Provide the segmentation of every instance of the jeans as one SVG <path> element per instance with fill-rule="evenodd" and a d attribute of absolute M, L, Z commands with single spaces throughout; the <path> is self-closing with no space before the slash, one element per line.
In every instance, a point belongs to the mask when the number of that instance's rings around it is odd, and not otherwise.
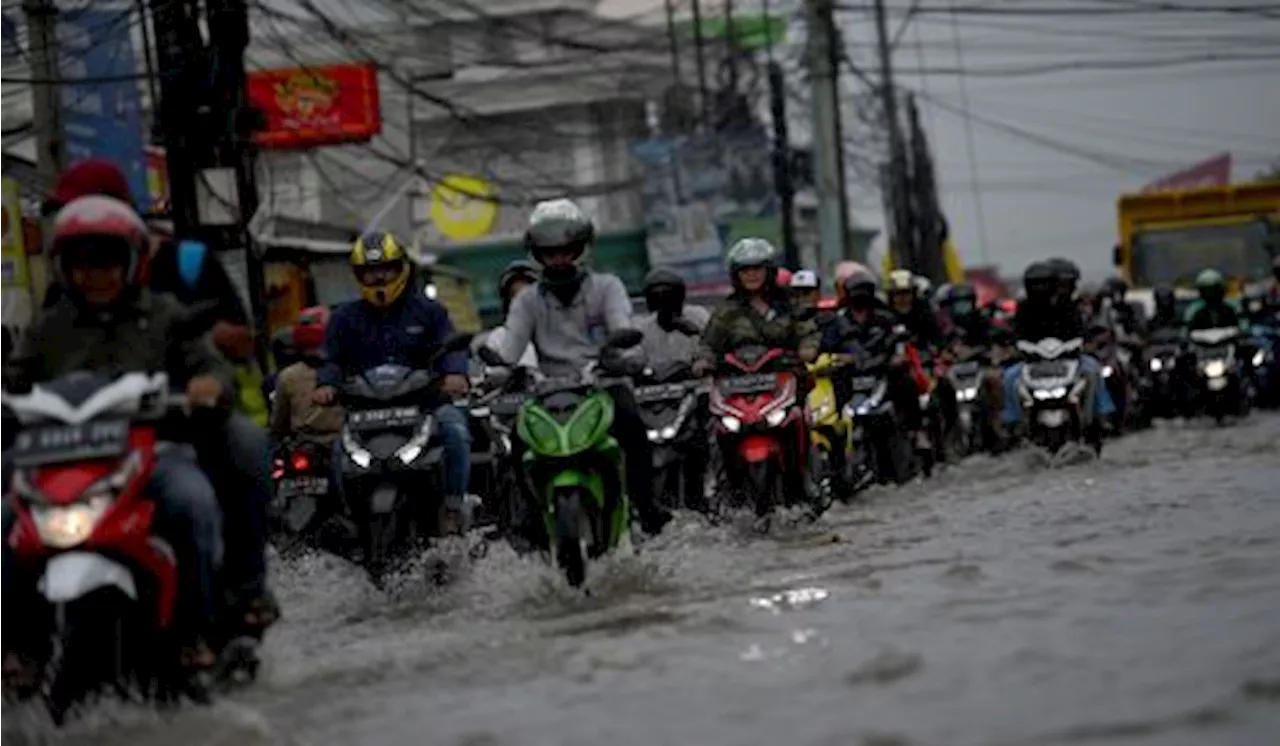
<path fill-rule="evenodd" d="M 434 411 L 436 422 L 436 434 L 443 448 L 443 488 L 447 506 L 451 508 L 461 508 L 461 500 L 456 506 L 453 499 L 464 498 L 468 494 L 471 465 L 471 434 L 468 414 L 456 405 L 447 403 L 438 406 Z M 346 499 L 342 465 L 347 458 L 340 436 L 333 443 L 332 477 L 342 499 Z"/>
<path fill-rule="evenodd" d="M 223 536 L 227 552 L 222 572 L 226 588 L 232 592 L 256 595 L 264 589 L 266 571 L 265 554 L 268 532 L 268 508 L 273 492 L 270 470 L 270 447 L 268 432 L 243 414 L 232 413 L 219 429 L 216 435 L 210 434 L 211 443 L 201 443 L 199 449 L 201 466 L 215 486 L 224 519 Z"/>
<path fill-rule="evenodd" d="M 154 532 L 168 540 L 175 552 L 178 564 L 178 607 L 184 630 L 190 635 L 201 635 L 210 629 L 215 617 L 215 580 L 222 553 L 222 519 L 214 489 L 189 453 L 182 449 L 159 454 L 146 492 L 156 505 Z M 16 519 L 16 513 L 7 500 L 3 507 L 3 582 L 7 606 L 15 595 L 27 595 L 33 588 L 15 588 L 15 557 L 7 539 Z"/>
<path fill-rule="evenodd" d="M 1089 355 L 1083 355 L 1079 358 L 1081 371 L 1090 378 L 1093 389 L 1093 414 L 1097 417 L 1108 417 L 1116 411 L 1114 402 L 1102 379 L 1102 367 L 1097 358 Z M 1021 398 L 1018 391 L 1018 384 L 1024 367 L 1023 363 L 1015 363 L 1005 369 L 1003 376 L 1004 404 L 1002 414 L 1003 421 L 1009 425 L 1018 424 L 1022 418 Z"/>

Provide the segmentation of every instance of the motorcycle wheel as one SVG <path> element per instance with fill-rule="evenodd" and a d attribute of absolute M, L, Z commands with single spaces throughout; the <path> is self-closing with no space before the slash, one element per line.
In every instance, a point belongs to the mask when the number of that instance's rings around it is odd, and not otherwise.
<path fill-rule="evenodd" d="M 772 463 L 766 460 L 746 464 L 746 485 L 754 505 L 756 516 L 765 516 L 772 513 L 777 504 L 775 470 Z"/>
<path fill-rule="evenodd" d="M 584 584 L 586 573 L 586 560 L 583 546 L 581 530 L 584 521 L 583 504 L 583 496 L 579 490 L 566 490 L 557 494 L 555 498 L 556 520 L 555 553 L 556 562 L 564 574 L 570 587 L 579 588 Z"/>
<path fill-rule="evenodd" d="M 45 701 L 54 722 L 61 725 L 73 708 L 83 703 L 103 689 L 112 688 L 124 695 L 132 678 L 127 662 L 127 633 L 137 604 L 116 588 L 101 588 L 63 606 L 57 616 L 62 620 L 57 630 L 53 656 L 48 671 L 48 686 Z"/>

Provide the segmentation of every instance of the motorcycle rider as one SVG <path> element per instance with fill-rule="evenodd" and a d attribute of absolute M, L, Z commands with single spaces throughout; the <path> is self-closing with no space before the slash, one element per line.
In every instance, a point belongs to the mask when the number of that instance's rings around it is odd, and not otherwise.
<path fill-rule="evenodd" d="M 642 346 L 647 362 L 685 361 L 691 364 L 696 360 L 700 335 L 710 319 L 710 313 L 705 307 L 685 304 L 687 289 L 682 277 L 669 268 L 659 267 L 650 271 L 644 280 L 644 294 L 649 313 L 637 317 L 636 326 L 644 335 Z"/>
<path fill-rule="evenodd" d="M 1234 327 L 1247 331 L 1247 322 L 1236 307 L 1226 299 L 1226 282 L 1222 274 L 1215 269 L 1209 268 L 1201 271 L 1196 278 L 1196 286 L 1199 297 L 1184 313 L 1184 324 L 1188 331 Z"/>
<path fill-rule="evenodd" d="M 836 322 L 824 332 L 821 345 L 822 352 L 859 355 L 904 341 L 907 334 L 898 318 L 876 295 L 876 279 L 869 270 L 863 269 L 845 276 L 841 295 L 843 307 Z M 896 355 L 888 375 L 887 393 L 901 417 L 904 430 L 912 434 L 919 448 L 927 448 L 930 442 L 925 431 L 919 397 L 927 388 L 927 379 L 917 359 L 907 354 Z M 834 382 L 841 405 L 850 399 L 848 380 L 837 378 Z"/>
<path fill-rule="evenodd" d="M 1076 305 L 1075 290 L 1079 272 L 1069 260 L 1049 260 L 1044 262 L 1034 262 L 1025 270 L 1023 279 L 1026 297 L 1018 306 L 1013 325 L 1017 340 L 1035 343 L 1050 337 L 1065 341 L 1084 337 L 1086 328 Z M 1095 357 L 1084 353 L 1080 357 L 1080 371 L 1088 380 L 1092 392 L 1091 405 L 1086 413 L 1091 423 L 1098 423 L 1115 412 L 1115 405 L 1105 386 L 1101 385 L 1101 365 Z M 1003 417 L 1007 427 L 1019 426 L 1022 417 L 1021 402 L 1017 388 L 1023 368 L 1023 363 L 1017 363 L 1004 370 L 1004 406 Z M 1095 445 L 1100 442 L 1101 433 L 1098 427 L 1091 427 L 1087 435 Z"/>
<path fill-rule="evenodd" d="M 1271 266 L 1272 280 L 1268 289 L 1268 296 L 1271 306 L 1275 309 L 1280 310 L 1280 253 L 1272 258 Z"/>
<path fill-rule="evenodd" d="M 1154 312 L 1148 323 L 1148 328 L 1150 332 L 1169 329 L 1173 330 L 1182 329 L 1182 318 L 1177 309 L 1177 300 L 1175 291 L 1171 286 L 1162 285 L 1155 288 L 1153 294 Z"/>
<path fill-rule="evenodd" d="M 1115 329 L 1118 337 L 1121 341 L 1136 339 L 1144 333 L 1142 321 L 1133 305 L 1126 298 L 1130 285 L 1121 277 L 1112 277 L 1104 281 L 1098 295 L 1099 313 L 1104 316 L 1108 326 Z"/>
<path fill-rule="evenodd" d="M 541 275 L 536 285 L 515 297 L 506 321 L 507 332 L 496 350 L 504 360 L 515 361 L 531 342 L 536 349 L 540 371 L 551 377 L 576 376 L 588 363 L 598 360 L 609 333 L 633 328 L 631 303 L 626 288 L 616 275 L 594 272 L 584 267 L 585 257 L 595 238 L 595 225 L 577 204 L 565 198 L 540 202 L 532 211 L 525 234 L 525 244 L 534 260 L 541 265 Z M 623 382 L 606 388 L 614 401 L 614 419 L 612 433 L 625 451 L 628 494 L 647 533 L 658 534 L 671 517 L 653 498 L 652 451 L 631 387 Z M 536 545 L 546 544 L 539 520 L 528 520 L 524 528 Z M 528 480 L 521 480 L 529 506 L 540 505 L 528 489 Z M 518 438 L 512 444 L 518 452 L 524 447 Z M 539 507 L 527 511 L 529 516 L 540 515 Z M 520 465 L 520 453 L 513 453 L 513 460 Z"/>
<path fill-rule="evenodd" d="M 943 341 L 938 321 L 927 300 L 921 300 L 920 289 L 915 277 L 907 270 L 894 270 L 889 276 L 885 292 L 890 309 L 905 328 L 923 355 L 931 358 L 941 347 Z"/>
<path fill-rule="evenodd" d="M 232 390 L 229 366 L 197 331 L 182 328 L 190 322 L 183 307 L 170 296 L 150 292 L 144 284 L 148 231 L 140 216 L 125 201 L 93 194 L 71 200 L 57 212 L 53 222 L 50 258 L 64 292 L 60 298 L 40 313 L 19 344 L 6 373 L 9 390 L 29 390 L 30 385 L 82 370 L 111 375 L 142 371 L 165 371 L 185 392 L 193 407 L 210 407 L 227 400 Z M 182 663 L 195 669 L 208 669 L 216 660 L 205 642 L 215 620 L 215 582 L 222 546 L 222 518 L 214 488 L 187 447 L 159 452 L 148 490 L 157 507 L 156 531 L 169 540 L 178 558 Z M 33 608 L 10 596 L 31 591 L 14 587 L 12 548 L 8 539 L 15 515 L 7 500 L 4 506 L 4 589 L 7 609 Z M 5 636 L 5 672 L 24 679 L 32 675 L 21 630 L 7 628 Z M 31 618 L 29 613 L 7 617 L 15 622 Z"/>
<path fill-rule="evenodd" d="M 355 240 L 349 261 L 360 288 L 361 298 L 339 306 L 332 314 L 325 337 L 325 362 L 318 370 L 318 384 L 312 397 L 315 404 L 328 405 L 335 400 L 338 386 L 349 377 L 389 362 L 421 369 L 444 342 L 455 333 L 445 306 L 419 293 L 411 292 L 413 269 L 410 257 L 394 235 L 383 232 L 368 232 Z M 470 471 L 470 430 L 467 415 L 451 402 L 469 391 L 466 352 L 444 355 L 435 361 L 435 369 L 442 374 L 439 392 L 424 404 L 433 409 L 443 450 L 443 498 L 440 511 L 441 533 L 465 533 L 469 523 L 467 494 Z M 342 458 L 340 441 L 335 442 L 335 471 Z M 340 474 L 334 475 L 341 490 Z"/>
<path fill-rule="evenodd" d="M 539 276 L 539 266 L 528 259 L 517 259 L 509 263 L 500 276 L 498 286 L 505 321 L 515 297 L 536 284 Z M 506 336 L 507 330 L 503 324 L 484 334 L 478 335 L 473 344 L 473 349 L 477 349 L 480 344 L 496 350 L 500 349 L 501 340 Z M 531 342 L 523 352 L 517 364 L 520 368 L 537 369 L 538 365 L 536 350 Z"/>
<path fill-rule="evenodd" d="M 244 620 L 244 633 L 254 637 L 278 618 L 280 609 L 268 586 L 266 569 L 267 511 L 273 492 L 270 474 L 270 449 L 267 430 L 255 417 L 266 423 L 266 398 L 253 356 L 253 333 L 239 295 L 222 264 L 208 255 L 205 245 L 198 242 L 174 242 L 151 231 L 139 267 L 140 281 L 154 294 L 168 294 L 187 306 L 210 306 L 209 314 L 214 320 L 211 337 L 214 347 L 231 363 L 234 388 L 229 394 L 238 406 L 196 445 L 201 466 L 214 485 L 222 506 L 225 554 L 222 573 L 230 604 Z M 126 176 L 117 164 L 107 159 L 87 159 L 65 169 L 42 207 L 48 215 L 81 196 L 99 195 L 134 204 Z M 56 278 L 44 300 L 48 308 L 61 298 L 64 283 Z"/>
<path fill-rule="evenodd" d="M 687 289 L 682 277 L 671 269 L 659 267 L 650 271 L 645 279 L 644 292 L 648 313 L 636 318 L 636 327 L 645 335 L 642 344 L 645 360 L 652 366 L 677 362 L 687 363 L 692 368 L 697 358 L 700 336 L 710 317 L 710 313 L 705 307 L 685 304 Z M 704 402 L 695 410 L 693 424 L 700 436 L 692 439 L 682 461 L 686 494 L 695 507 L 700 507 L 704 489 L 705 470 L 709 459 L 709 452 L 705 419 L 706 407 Z"/>
<path fill-rule="evenodd" d="M 318 369 L 324 364 L 325 334 L 331 315 L 327 306 L 317 306 L 302 310 L 292 332 L 293 348 L 299 359 L 281 370 L 277 378 L 277 390 L 271 414 L 271 433 L 277 444 L 291 435 L 303 435 L 320 443 L 331 445 L 339 436 L 343 422 L 343 409 L 335 404 L 320 405 L 313 401 L 318 379 Z"/>
<path fill-rule="evenodd" d="M 728 251 L 727 264 L 733 291 L 713 312 L 703 334 L 698 363 L 699 370 L 709 372 L 719 367 L 727 354 L 746 346 L 756 345 L 796 352 L 800 363 L 812 362 L 817 356 L 820 339 L 813 320 L 798 318 L 787 289 L 778 283 L 777 251 L 767 240 L 749 237 L 738 240 Z M 803 464 L 807 449 L 787 449 L 783 477 L 787 493 L 816 496 Z M 794 372 L 802 383 L 807 381 L 807 371 L 800 367 Z M 803 443 L 808 433 L 802 429 L 798 440 Z"/>

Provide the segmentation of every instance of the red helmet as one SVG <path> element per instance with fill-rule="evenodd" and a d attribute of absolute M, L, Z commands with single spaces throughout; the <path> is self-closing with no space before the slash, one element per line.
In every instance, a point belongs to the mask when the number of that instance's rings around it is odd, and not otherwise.
<path fill-rule="evenodd" d="M 778 268 L 776 276 L 776 285 L 783 288 L 789 287 L 793 276 L 791 270 L 784 268 Z"/>
<path fill-rule="evenodd" d="M 302 354 L 313 353 L 323 348 L 325 341 L 325 335 L 331 312 L 327 306 L 315 306 L 304 309 L 300 312 L 299 319 L 293 329 L 293 344 L 297 353 Z"/>
<path fill-rule="evenodd" d="M 109 260 L 117 255 L 126 267 L 126 283 L 131 286 L 139 286 L 145 277 L 149 255 L 148 247 L 149 233 L 146 224 L 132 207 L 119 199 L 100 195 L 88 195 L 71 200 L 56 213 L 53 223 L 50 256 L 66 284 L 66 258 Z"/>

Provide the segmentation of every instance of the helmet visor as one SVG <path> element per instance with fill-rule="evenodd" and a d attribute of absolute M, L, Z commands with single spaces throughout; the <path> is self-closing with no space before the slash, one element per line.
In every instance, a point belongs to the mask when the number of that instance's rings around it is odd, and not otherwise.
<path fill-rule="evenodd" d="M 365 265 L 358 265 L 354 269 L 357 280 L 362 285 L 372 287 L 387 285 L 395 280 L 403 271 L 405 265 L 403 260 L 394 260 L 394 261 Z"/>

